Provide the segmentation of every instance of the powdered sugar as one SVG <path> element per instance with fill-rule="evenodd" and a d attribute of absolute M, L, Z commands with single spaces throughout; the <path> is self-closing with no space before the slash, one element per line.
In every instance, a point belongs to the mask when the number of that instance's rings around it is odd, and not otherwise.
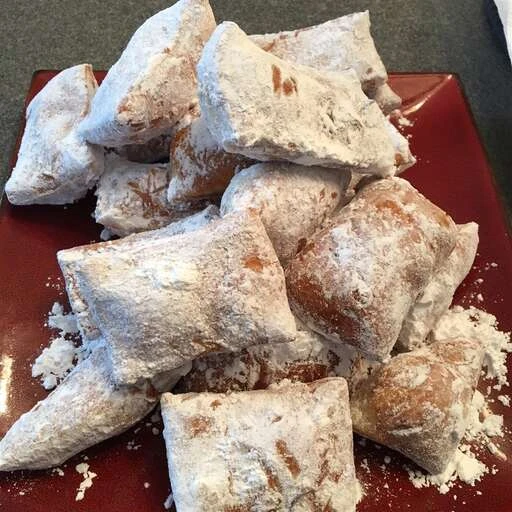
<path fill-rule="evenodd" d="M 41 378 L 43 387 L 48 390 L 53 389 L 64 376 L 73 368 L 76 350 L 73 342 L 62 337 L 58 337 L 50 341 L 50 345 L 37 357 L 32 367 L 32 376 Z"/>
<path fill-rule="evenodd" d="M 477 389 L 472 399 L 466 432 L 464 438 L 465 442 L 461 444 L 445 472 L 436 476 L 409 469 L 409 476 L 414 486 L 418 488 L 435 485 L 441 494 L 447 493 L 457 480 L 473 486 L 487 473 L 495 474 L 496 468 L 490 468 L 479 460 L 475 452 L 481 448 L 486 448 L 493 456 L 506 461 L 506 455 L 500 450 L 497 439 L 504 437 L 503 416 L 494 413 L 489 409 L 485 396 Z M 506 359 L 508 353 L 512 351 L 512 346 L 509 333 L 499 331 L 497 320 L 493 315 L 472 307 L 465 309 L 456 305 L 443 316 L 431 334 L 431 339 L 438 340 L 457 337 L 478 340 L 485 348 L 484 366 L 486 370 L 484 378 L 497 380 L 497 385 L 487 387 L 487 392 L 508 385 Z M 501 395 L 497 399 L 507 407 L 511 401 L 507 395 Z"/>
<path fill-rule="evenodd" d="M 475 339 L 481 342 L 485 348 L 484 366 L 486 370 L 485 378 L 490 379 L 497 379 L 494 389 L 500 390 L 503 385 L 508 385 L 506 360 L 508 353 L 512 352 L 512 345 L 510 333 L 501 332 L 498 328 L 498 323 L 495 316 L 471 306 L 467 310 L 460 306 L 455 306 L 444 315 L 430 335 L 433 340 L 439 340 L 453 338 Z"/>
<path fill-rule="evenodd" d="M 47 324 L 50 328 L 59 330 L 61 335 L 63 336 L 68 334 L 72 335 L 78 333 L 78 329 L 75 317 L 72 313 L 64 313 L 64 309 L 62 305 L 56 302 L 53 305 L 48 317 L 48 321 Z"/>
<path fill-rule="evenodd" d="M 75 469 L 78 473 L 82 475 L 83 479 L 78 488 L 76 496 L 74 501 L 80 501 L 84 498 L 86 490 L 93 486 L 93 478 L 97 477 L 97 474 L 89 470 L 89 464 L 85 463 L 81 463 L 76 465 Z"/>
<path fill-rule="evenodd" d="M 75 335 L 78 331 L 74 314 L 65 314 L 62 305 L 56 302 L 53 306 L 49 314 L 47 323 L 48 327 L 59 330 L 59 335 L 51 340 L 48 347 L 44 348 L 42 352 L 36 359 L 32 367 L 32 377 L 40 377 L 43 387 L 48 390 L 53 389 L 69 372 L 73 368 L 79 350 L 76 346 L 74 342 L 65 336 Z"/>
<path fill-rule="evenodd" d="M 454 484 L 457 479 L 472 486 L 481 479 L 483 475 L 489 471 L 485 464 L 477 460 L 472 452 L 468 450 L 464 452 L 457 448 L 455 456 L 443 473 L 436 475 L 426 474 L 418 470 L 407 469 L 411 481 L 416 488 L 428 487 L 432 485 L 438 487 L 440 494 L 446 494 Z"/>

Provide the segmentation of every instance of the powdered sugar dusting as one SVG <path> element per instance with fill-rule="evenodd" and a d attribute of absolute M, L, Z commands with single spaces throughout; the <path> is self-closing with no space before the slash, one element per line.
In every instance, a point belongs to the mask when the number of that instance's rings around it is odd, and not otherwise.
<path fill-rule="evenodd" d="M 499 439 L 504 438 L 503 416 L 492 413 L 484 395 L 478 389 L 474 394 L 470 409 L 464 441 L 459 447 L 454 458 L 443 473 L 436 475 L 429 475 L 417 470 L 408 469 L 409 477 L 414 486 L 418 488 L 436 486 L 441 494 L 447 493 L 457 480 L 473 486 L 487 473 L 496 474 L 497 468 L 489 467 L 479 459 L 478 452 L 485 448 L 498 459 L 507 460 L 506 456 L 499 447 Z M 486 370 L 484 376 L 498 382 L 493 386 L 487 386 L 487 395 L 494 389 L 499 390 L 504 386 L 508 386 L 506 361 L 508 353 L 512 351 L 510 333 L 499 331 L 497 319 L 492 315 L 473 307 L 466 309 L 456 305 L 443 316 L 431 334 L 433 341 L 456 337 L 479 340 L 485 348 L 484 366 Z M 507 395 L 499 395 L 498 400 L 507 407 L 511 401 Z"/>
<path fill-rule="evenodd" d="M 93 484 L 93 480 L 97 475 L 97 474 L 89 470 L 90 465 L 84 462 L 77 465 L 75 469 L 78 473 L 82 475 L 83 479 L 78 488 L 76 496 L 74 501 L 80 501 L 84 499 L 85 493 Z"/>
<path fill-rule="evenodd" d="M 484 474 L 489 471 L 486 465 L 477 460 L 473 453 L 468 449 L 465 453 L 461 449 L 457 449 L 455 456 L 449 464 L 447 468 L 443 473 L 436 475 L 426 474 L 418 470 L 407 469 L 411 481 L 416 488 L 436 486 L 441 494 L 446 494 L 453 485 L 457 479 L 467 484 L 474 486 L 476 482 L 480 480 Z"/>
<path fill-rule="evenodd" d="M 475 339 L 481 342 L 485 348 L 484 366 L 486 370 L 485 378 L 490 379 L 497 379 L 494 389 L 500 390 L 503 385 L 508 385 L 506 360 L 508 353 L 512 352 L 512 345 L 510 333 L 502 332 L 498 329 L 498 323 L 495 316 L 473 307 L 465 309 L 460 306 L 455 306 L 444 315 L 430 335 L 433 340 L 439 340 L 453 338 Z"/>
<path fill-rule="evenodd" d="M 59 330 L 59 335 L 51 340 L 49 344 L 36 359 L 32 367 L 32 377 L 40 377 L 43 387 L 48 390 L 53 389 L 69 372 L 74 366 L 80 350 L 69 337 L 77 334 L 78 330 L 74 314 L 65 314 L 63 308 L 59 303 L 55 302 L 49 314 L 47 323 L 48 327 Z"/>
<path fill-rule="evenodd" d="M 60 335 L 64 335 L 68 334 L 72 335 L 78 333 L 78 329 L 75 317 L 72 313 L 65 313 L 62 305 L 56 302 L 53 305 L 48 317 L 48 327 L 61 331 Z"/>

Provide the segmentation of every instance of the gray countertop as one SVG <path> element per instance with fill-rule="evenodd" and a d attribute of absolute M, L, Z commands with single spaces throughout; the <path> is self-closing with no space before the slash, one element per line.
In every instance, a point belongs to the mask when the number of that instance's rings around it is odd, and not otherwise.
<path fill-rule="evenodd" d="M 257 33 L 275 31 L 314 24 L 358 10 L 370 9 L 373 35 L 383 60 L 390 71 L 451 71 L 460 75 L 486 147 L 500 191 L 510 212 L 512 212 L 512 103 L 511 99 L 512 71 L 509 59 L 499 38 L 499 23 L 489 8 L 490 0 L 253 0 L 210 0 L 218 20 L 233 20 L 248 32 Z M 8 162 L 21 119 L 23 101 L 33 72 L 38 69 L 58 69 L 88 61 L 97 69 L 107 69 L 114 62 L 134 30 L 149 16 L 174 2 L 156 0 L 0 0 L 2 19 L 0 34 L 0 96 L 2 104 L 0 115 L 1 176 L 3 181 L 9 172 Z"/>

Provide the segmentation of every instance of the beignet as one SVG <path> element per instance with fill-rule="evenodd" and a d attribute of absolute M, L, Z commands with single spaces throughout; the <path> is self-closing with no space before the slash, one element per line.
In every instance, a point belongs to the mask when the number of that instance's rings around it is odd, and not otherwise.
<path fill-rule="evenodd" d="M 150 164 L 155 163 L 166 163 L 169 159 L 169 152 L 172 140 L 174 139 L 175 135 L 173 130 L 158 136 L 157 136 L 142 144 L 130 144 L 114 148 L 108 148 L 113 152 L 124 159 L 134 162 Z"/>
<path fill-rule="evenodd" d="M 435 326 L 441 317 L 449 308 L 456 290 L 469 272 L 473 264 L 478 245 L 478 225 L 473 222 L 457 226 L 457 238 L 455 247 L 446 260 L 434 274 L 430 282 L 414 303 L 404 321 L 397 343 L 397 347 L 402 350 L 410 350 L 419 347 L 426 340 L 429 333 Z"/>
<path fill-rule="evenodd" d="M 178 395 L 164 394 L 161 400 L 169 473 L 177 512 L 208 511 L 310 511 L 355 512 L 357 483 L 354 468 L 351 423 L 346 382 L 341 378 L 330 378 L 307 384 L 286 382 L 269 390 L 224 394 L 207 393 Z"/>
<path fill-rule="evenodd" d="M 115 147 L 133 143 L 143 143 L 167 131 L 197 105 L 197 83 L 195 67 L 206 42 L 216 27 L 215 19 L 208 0 L 180 0 L 170 7 L 159 12 L 144 22 L 134 34 L 119 59 L 108 72 L 93 101 L 90 113 L 80 127 L 80 134 L 89 141 L 98 144 Z"/>
<path fill-rule="evenodd" d="M 165 164 L 143 164 L 121 159 L 113 155 L 108 155 L 106 162 L 106 170 L 99 180 L 96 191 L 97 201 L 94 214 L 96 222 L 103 225 L 112 233 L 122 237 L 132 233 L 157 229 L 195 212 L 185 211 L 176 211 L 169 207 L 166 197 L 170 176 L 169 166 Z"/>
<path fill-rule="evenodd" d="M 141 387 L 116 387 L 110 377 L 109 363 L 105 346 L 98 346 L 88 358 L 79 363 L 71 373 L 44 399 L 40 401 L 28 412 L 22 415 L 12 426 L 0 442 L 0 471 L 8 471 L 24 469 L 43 469 L 59 465 L 74 455 L 87 448 L 125 431 L 151 411 L 158 402 L 158 393 L 148 381 Z M 165 389 L 170 389 L 184 372 L 180 370 L 165 377 Z"/>
<path fill-rule="evenodd" d="M 221 197 L 237 169 L 242 169 L 251 165 L 252 161 L 242 155 L 227 153 L 211 135 L 202 116 L 201 116 L 178 132 L 171 146 L 170 155 L 170 163 L 172 171 L 172 177 L 168 192 L 168 200 L 170 204 L 177 207 L 207 200 L 216 201 Z"/>
<path fill-rule="evenodd" d="M 387 83 L 388 76 L 383 63 L 376 49 L 370 30 L 370 18 L 368 10 L 351 14 L 327 21 L 318 25 L 273 34 L 251 35 L 251 40 L 263 49 L 286 61 L 315 68 L 321 71 L 336 72 L 342 72 L 349 68 L 355 69 L 363 90 L 370 98 L 377 100 L 376 96 L 389 98 L 388 90 L 392 92 Z M 396 102 L 398 96 L 394 95 L 396 100 L 392 103 L 396 109 Z M 388 106 L 389 101 L 385 101 L 383 105 Z M 386 88 L 385 92 L 380 90 Z"/>
<path fill-rule="evenodd" d="M 78 135 L 78 127 L 88 112 L 97 87 L 91 64 L 82 64 L 63 70 L 48 82 L 29 104 L 26 113 L 26 124 L 18 154 L 17 162 L 5 186 L 5 191 L 10 202 L 17 205 L 42 204 L 61 204 L 72 203 L 85 196 L 103 171 L 103 148 L 89 144 Z"/>
<path fill-rule="evenodd" d="M 255 344 L 293 341 L 296 332 L 295 323 L 287 302 L 284 275 L 263 225 L 257 215 L 227 215 L 193 232 L 132 244 L 121 251 L 98 251 L 82 258 L 75 267 L 73 276 L 91 316 L 107 343 L 112 362 L 114 380 L 120 384 L 132 384 L 161 372 L 172 370 L 206 353 L 242 349 Z"/>
<path fill-rule="evenodd" d="M 258 213 L 273 244 L 280 261 L 283 266 L 301 249 L 301 245 L 322 226 L 323 222 L 339 207 L 343 206 L 348 200 L 346 194 L 350 179 L 350 173 L 345 171 L 337 171 L 316 167 L 308 167 L 286 163 L 272 162 L 256 164 L 237 173 L 223 195 L 221 205 L 221 214 L 253 210 Z"/>
<path fill-rule="evenodd" d="M 288 343 L 260 345 L 249 347 L 239 352 L 230 352 L 207 355 L 194 360 L 191 371 L 182 378 L 173 392 L 209 392 L 222 393 L 230 391 L 246 391 L 256 389 L 264 389 L 285 379 L 302 382 L 312 382 L 327 377 L 341 376 L 349 379 L 352 367 L 357 357 L 354 350 L 350 346 L 340 347 L 306 328 L 299 328 L 295 340 Z"/>
<path fill-rule="evenodd" d="M 60 267 L 64 277 L 69 301 L 76 318 L 81 335 L 85 341 L 99 338 L 101 334 L 90 314 L 89 308 L 83 296 L 80 283 L 76 276 L 76 271 L 81 262 L 85 258 L 96 253 L 103 253 L 110 252 L 120 257 L 125 251 L 136 245 L 140 246 L 143 242 L 151 242 L 159 238 L 168 237 L 198 229 L 209 223 L 213 219 L 218 218 L 218 209 L 214 206 L 209 206 L 201 212 L 174 222 L 160 229 L 131 235 L 119 240 L 86 245 L 59 251 L 57 257 Z"/>
<path fill-rule="evenodd" d="M 435 342 L 430 346 L 396 356 L 373 371 L 367 379 L 363 380 L 352 390 L 350 404 L 354 431 L 377 442 L 399 451 L 433 474 L 442 473 L 452 458 L 465 431 L 474 390 L 478 381 L 484 353 L 483 347 L 476 341 L 454 339 Z"/>
<path fill-rule="evenodd" d="M 304 248 L 289 264 L 286 270 L 288 294 L 292 310 L 308 327 L 334 341 L 351 344 L 368 356 L 380 360 L 387 357 L 396 342 L 403 322 L 413 303 L 432 278 L 433 272 L 448 256 L 455 245 L 456 227 L 452 219 L 418 192 L 405 180 L 398 178 L 373 181 L 359 191 L 355 198 L 332 219 L 329 226 L 309 239 Z"/>
<path fill-rule="evenodd" d="M 312 68 L 286 62 L 261 49 L 233 22 L 223 22 L 216 30 L 206 45 L 198 65 L 199 92 L 201 112 L 213 137 L 229 152 L 238 153 L 260 160 L 286 160 L 305 165 L 315 165 L 352 170 L 363 173 L 389 176 L 414 163 L 414 159 L 406 161 L 396 153 L 394 140 L 388 129 L 389 122 L 376 104 L 365 96 L 356 73 L 352 70 L 337 73 L 319 72 Z"/>

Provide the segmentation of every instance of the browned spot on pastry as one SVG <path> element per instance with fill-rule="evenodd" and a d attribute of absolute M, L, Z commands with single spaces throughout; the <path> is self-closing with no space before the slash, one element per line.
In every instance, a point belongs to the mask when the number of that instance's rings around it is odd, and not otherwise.
<path fill-rule="evenodd" d="M 328 376 L 328 369 L 325 364 L 309 361 L 307 362 L 298 362 L 291 365 L 290 366 L 286 375 L 287 378 L 293 381 L 297 381 L 307 383 L 322 379 Z"/>
<path fill-rule="evenodd" d="M 397 153 L 395 155 L 395 164 L 397 167 L 400 166 L 405 163 L 405 159 L 404 158 L 401 154 Z"/>
<path fill-rule="evenodd" d="M 190 418 L 188 422 L 188 427 L 192 436 L 195 437 L 201 434 L 208 433 L 212 426 L 212 420 L 204 416 L 197 415 Z"/>
<path fill-rule="evenodd" d="M 307 241 L 307 239 L 305 238 L 300 238 L 297 245 L 296 254 L 302 251 L 306 245 Z"/>
<path fill-rule="evenodd" d="M 281 71 L 279 67 L 274 64 L 272 64 L 272 74 L 273 90 L 276 95 L 280 95 L 281 85 Z"/>
<path fill-rule="evenodd" d="M 331 194 L 331 198 L 334 199 L 336 199 L 338 195 L 338 193 L 336 192 L 332 192 Z"/>
<path fill-rule="evenodd" d="M 296 79 L 294 77 L 290 77 L 285 80 L 282 85 L 283 91 L 286 96 L 288 96 L 295 92 L 296 93 L 298 92 L 297 83 Z"/>
<path fill-rule="evenodd" d="M 237 168 L 244 168 L 252 163 L 252 160 L 241 155 L 229 153 L 220 148 L 216 149 L 211 148 L 198 151 L 190 141 L 191 124 L 178 132 L 171 146 L 170 155 L 171 165 L 174 175 L 184 180 L 192 174 L 193 182 L 181 196 L 174 199 L 187 200 L 211 199 L 221 196 L 231 180 Z M 192 165 L 192 169 L 182 163 L 183 154 L 189 159 Z M 196 173 L 194 168 L 208 171 L 205 173 Z"/>
<path fill-rule="evenodd" d="M 274 39 L 274 40 L 267 44 L 262 47 L 261 47 L 264 51 L 271 52 L 271 50 L 275 47 L 276 43 L 276 39 Z"/>
<path fill-rule="evenodd" d="M 323 188 L 320 192 L 319 194 L 320 200 L 323 200 L 325 196 L 325 188 Z"/>
<path fill-rule="evenodd" d="M 317 487 L 320 487 L 326 478 L 330 477 L 331 474 L 329 464 L 329 460 L 326 458 L 328 454 L 329 450 L 327 449 L 323 455 L 324 458 L 320 466 L 320 469 L 319 474 L 315 482 Z M 338 477 L 335 481 L 337 482 L 339 479 L 339 474 Z"/>
<path fill-rule="evenodd" d="M 243 504 L 245 505 L 228 506 L 223 508 L 224 512 L 250 512 L 251 510 L 251 505 L 249 504 Z"/>
<path fill-rule="evenodd" d="M 313 241 L 309 241 L 308 243 L 307 239 L 304 244 L 301 248 L 300 253 L 301 251 L 301 255 L 304 255 L 310 251 L 315 247 L 315 245 Z"/>
<path fill-rule="evenodd" d="M 262 272 L 263 269 L 265 265 L 263 261 L 256 255 L 254 255 L 246 258 L 243 263 L 245 268 L 248 268 L 256 272 Z"/>
<path fill-rule="evenodd" d="M 297 477 L 301 471 L 298 463 L 296 459 L 293 455 L 289 450 L 287 445 L 285 441 L 278 439 L 275 444 L 278 455 L 280 456 L 286 465 L 293 477 Z"/>
<path fill-rule="evenodd" d="M 145 218 L 151 218 L 156 216 L 167 217 L 170 215 L 169 210 L 162 205 L 158 200 L 158 196 L 167 188 L 166 184 L 159 187 L 156 186 L 156 181 L 155 172 L 153 169 L 149 171 L 145 184 L 140 184 L 132 181 L 128 182 L 128 186 L 140 199 L 142 203 L 143 212 L 142 216 Z"/>
<path fill-rule="evenodd" d="M 275 491 L 277 491 L 281 490 L 281 484 L 277 476 L 271 467 L 270 467 L 265 463 L 262 461 L 261 463 L 263 468 L 266 475 L 267 480 L 269 488 Z"/>
<path fill-rule="evenodd" d="M 290 150 L 294 150 L 297 149 L 297 145 L 295 143 L 291 142 L 290 141 L 287 145 Z"/>
<path fill-rule="evenodd" d="M 222 402 L 221 401 L 217 399 L 217 400 L 212 401 L 210 405 L 213 409 L 215 409 L 220 406 Z"/>
<path fill-rule="evenodd" d="M 272 420 L 272 423 L 275 423 L 281 421 L 282 417 L 281 415 L 279 415 L 275 416 Z"/>
<path fill-rule="evenodd" d="M 221 345 L 212 341 L 204 341 L 198 338 L 194 338 L 190 343 L 193 345 L 198 345 L 204 349 L 203 353 L 215 352 L 219 352 L 225 349 L 222 345 Z"/>
<path fill-rule="evenodd" d="M 151 384 L 152 383 L 148 383 L 148 385 L 146 389 L 146 397 L 151 400 L 153 400 L 157 399 L 160 394 Z M 138 390 L 135 386 L 133 389 L 133 393 L 137 393 L 139 391 Z"/>
<path fill-rule="evenodd" d="M 265 359 L 254 357 L 254 359 L 259 365 L 259 372 L 257 381 L 254 384 L 253 389 L 266 389 L 273 381 L 274 373 Z"/>

